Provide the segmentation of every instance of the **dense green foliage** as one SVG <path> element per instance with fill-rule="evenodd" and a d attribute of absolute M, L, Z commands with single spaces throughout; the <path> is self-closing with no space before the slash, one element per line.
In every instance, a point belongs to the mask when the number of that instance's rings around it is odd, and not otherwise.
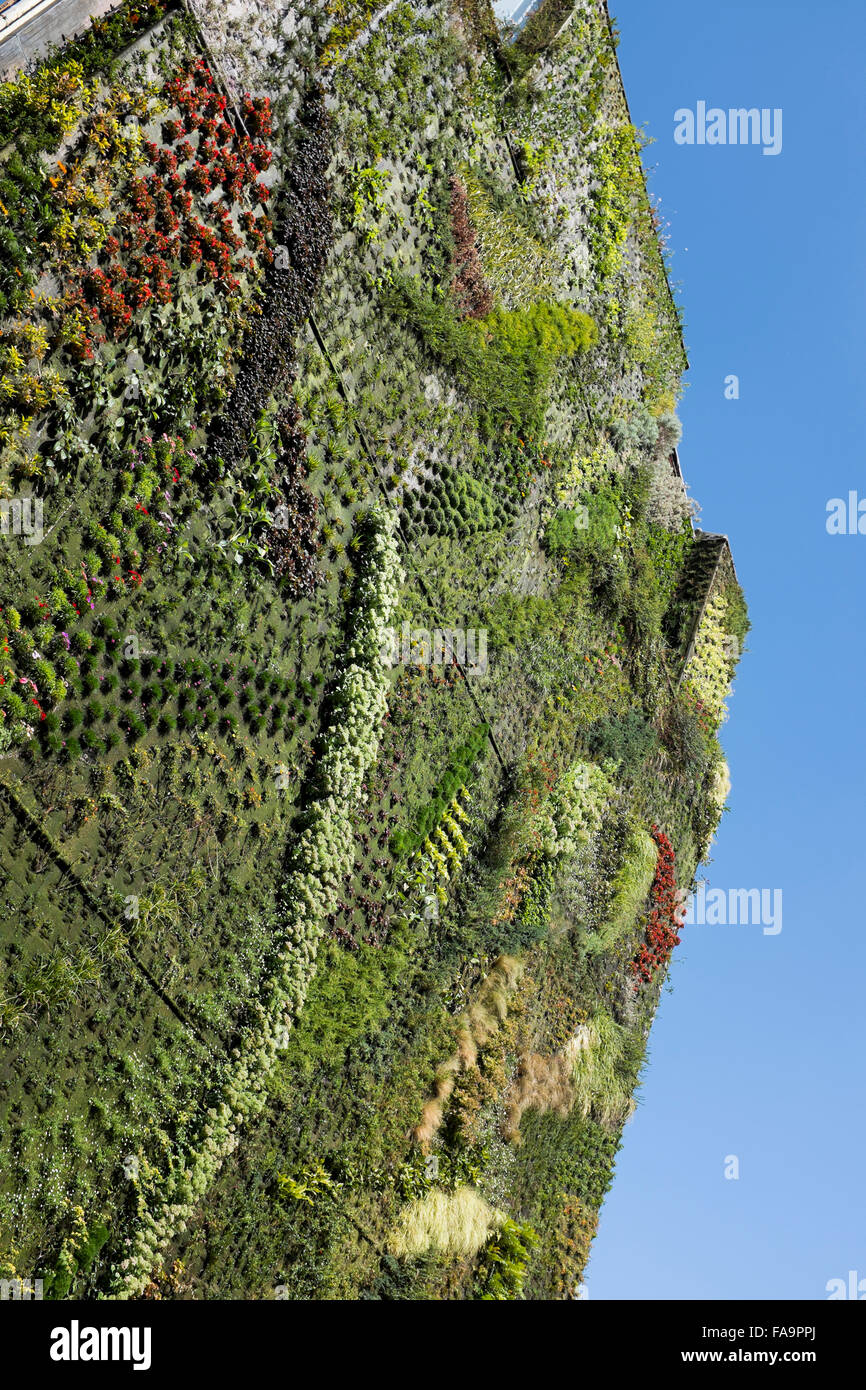
<path fill-rule="evenodd" d="M 671 906 L 706 854 L 730 785 L 718 735 L 749 619 L 725 538 L 695 532 L 676 455 L 683 344 L 603 5 L 582 6 L 552 47 L 568 8 L 549 0 L 509 46 L 483 0 L 425 6 L 342 0 L 262 7 L 254 24 L 207 0 L 190 11 L 152 1 L 120 9 L 40 67 L 0 85 L 0 490 L 3 512 L 0 624 L 0 890 L 0 1278 L 39 1274 L 50 1298 L 534 1299 L 574 1297 L 608 1187 L 675 936 Z"/>
<path fill-rule="evenodd" d="M 564 305 L 537 303 L 522 312 L 495 308 L 484 320 L 460 320 L 449 300 L 436 298 L 408 279 L 395 280 L 395 303 L 404 311 L 433 357 L 452 370 L 478 405 L 481 431 L 489 437 L 507 420 L 518 430 L 531 434 L 539 430 L 543 419 L 544 395 L 558 361 L 586 350 L 594 340 L 594 327 L 586 314 Z"/>

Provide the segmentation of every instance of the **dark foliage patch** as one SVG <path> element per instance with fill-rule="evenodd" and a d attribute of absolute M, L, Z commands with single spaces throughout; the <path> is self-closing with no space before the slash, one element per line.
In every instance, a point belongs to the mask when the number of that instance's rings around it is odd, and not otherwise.
<path fill-rule="evenodd" d="M 268 399 L 286 392 L 296 374 L 295 339 L 309 313 L 333 242 L 333 222 L 330 201 L 330 186 L 326 174 L 331 155 L 330 123 L 321 88 L 314 85 L 306 95 L 300 116 L 302 130 L 289 180 L 284 217 L 278 225 L 276 255 L 267 273 L 263 311 L 245 336 L 242 365 L 228 406 L 212 444 L 212 458 L 220 457 L 230 470 L 244 461 L 253 427 Z"/>
<path fill-rule="evenodd" d="M 493 294 L 485 281 L 474 229 L 471 223 L 466 189 L 455 175 L 450 181 L 451 191 L 450 215 L 454 247 L 452 266 L 453 277 L 451 290 L 462 317 L 483 318 L 493 309 Z"/>

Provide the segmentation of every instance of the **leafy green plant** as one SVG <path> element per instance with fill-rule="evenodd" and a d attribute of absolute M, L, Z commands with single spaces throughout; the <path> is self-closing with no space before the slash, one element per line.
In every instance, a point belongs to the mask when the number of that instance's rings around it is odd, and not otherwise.
<path fill-rule="evenodd" d="M 643 826 L 631 822 L 627 829 L 620 867 L 612 880 L 610 900 L 605 920 L 600 929 L 590 940 L 591 948 L 595 954 L 609 949 L 633 927 L 651 888 L 656 869 L 658 854 L 655 842 Z"/>
<path fill-rule="evenodd" d="M 581 509 L 561 509 L 550 522 L 545 533 L 544 544 L 549 554 L 588 564 L 597 569 L 602 566 L 616 546 L 621 533 L 622 505 L 620 489 L 614 484 L 609 484 L 602 489 L 586 495 Z"/>
<path fill-rule="evenodd" d="M 508 1301 L 521 1299 L 531 1253 L 539 1243 L 539 1237 L 532 1227 L 507 1218 L 490 1238 L 482 1251 L 476 1272 L 474 1298 L 485 1301 Z"/>
<path fill-rule="evenodd" d="M 348 951 L 331 941 L 323 947 L 321 965 L 311 986 L 303 1014 L 290 1037 L 287 1054 L 290 1064 L 307 1076 L 318 1066 L 341 1067 L 351 1046 L 362 1039 L 372 1037 L 387 1016 L 390 993 L 406 966 L 408 941 L 404 933 L 395 928 L 384 946 L 376 948 L 362 944 L 356 951 Z"/>
<path fill-rule="evenodd" d="M 387 171 L 372 167 L 354 169 L 348 177 L 347 189 L 351 210 L 350 225 L 361 234 L 365 243 L 370 244 L 378 240 L 380 220 L 387 207 L 384 195 L 391 178 Z"/>
<path fill-rule="evenodd" d="M 595 722 L 587 737 L 588 748 L 597 760 L 609 759 L 622 764 L 626 770 L 636 769 L 658 746 L 658 736 L 652 724 L 639 709 L 630 709 L 624 714 L 612 713 Z"/>
<path fill-rule="evenodd" d="M 732 578 L 724 585 L 723 596 L 726 603 L 725 624 L 727 632 L 737 638 L 740 652 L 744 649 L 747 636 L 751 626 L 746 600 L 742 588 L 736 580 Z"/>
<path fill-rule="evenodd" d="M 428 803 L 419 809 L 409 830 L 396 831 L 391 835 L 390 846 L 395 858 L 407 858 L 417 851 L 441 820 L 453 799 L 468 780 L 474 764 L 487 748 L 488 726 L 483 724 L 475 727 L 466 742 L 454 750 L 449 761 L 448 769 L 436 785 Z"/>
<path fill-rule="evenodd" d="M 311 1205 L 322 1196 L 333 1196 L 343 1186 L 333 1178 L 322 1162 L 306 1165 L 298 1177 L 282 1173 L 276 1174 L 280 1195 L 292 1201 Z"/>
<path fill-rule="evenodd" d="M 518 508 L 514 495 L 506 493 L 502 500 L 496 501 L 489 485 L 461 471 L 453 471 L 446 465 L 429 490 L 424 490 L 417 494 L 407 493 L 409 515 L 418 515 L 418 526 L 433 534 L 460 536 L 470 536 L 496 529 L 504 529 L 517 513 Z"/>
<path fill-rule="evenodd" d="M 595 328 L 589 316 L 566 305 L 538 302 L 521 311 L 496 308 L 485 318 L 460 320 L 448 299 L 436 298 L 411 279 L 395 275 L 389 298 L 392 309 L 405 314 L 421 336 L 430 352 L 455 372 L 462 387 L 476 400 L 483 432 L 491 436 L 506 419 L 518 429 L 532 434 L 541 428 L 545 393 L 558 362 L 587 349 L 595 339 Z"/>

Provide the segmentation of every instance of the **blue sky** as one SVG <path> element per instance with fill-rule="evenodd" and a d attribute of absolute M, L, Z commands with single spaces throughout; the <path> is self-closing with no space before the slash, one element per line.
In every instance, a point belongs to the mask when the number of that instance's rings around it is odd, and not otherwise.
<path fill-rule="evenodd" d="M 775 936 L 754 925 L 686 926 L 656 1020 L 637 1113 L 629 1125 L 585 1280 L 591 1299 L 781 1298 L 827 1299 L 826 1282 L 854 1271 L 866 1282 L 866 1222 L 863 992 L 866 970 L 863 902 L 866 666 L 863 620 L 866 536 L 826 534 L 827 501 L 855 489 L 866 499 L 863 365 L 866 358 L 866 218 L 862 150 L 866 116 L 866 9 L 861 0 L 701 5 L 685 0 L 622 0 L 613 11 L 622 35 L 619 54 L 633 119 L 656 138 L 644 157 L 672 239 L 674 280 L 681 282 L 691 366 L 680 411 L 684 427 L 680 459 L 692 493 L 702 505 L 701 526 L 728 534 L 754 622 L 723 735 L 734 786 L 705 876 L 712 887 L 782 889 L 784 926 Z M 783 151 L 766 157 L 759 147 L 676 145 L 673 112 L 703 100 L 710 106 L 783 108 Z M 727 374 L 739 376 L 740 399 L 723 396 Z M 724 1179 L 726 1156 L 739 1158 L 739 1180 Z"/>

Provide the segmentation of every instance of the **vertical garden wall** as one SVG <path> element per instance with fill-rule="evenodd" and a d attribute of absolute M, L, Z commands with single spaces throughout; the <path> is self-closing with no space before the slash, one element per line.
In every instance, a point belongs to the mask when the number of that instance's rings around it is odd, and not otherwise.
<path fill-rule="evenodd" d="M 726 539 L 697 531 L 679 463 L 676 405 L 687 364 L 680 321 L 603 5 L 544 5 L 512 43 L 480 0 L 415 3 L 124 3 L 72 44 L 0 84 L 0 634 L 0 885 L 0 1276 L 43 1277 L 50 1298 L 570 1298 L 581 1279 L 689 889 L 715 831 L 730 784 L 718 734 L 749 622 Z"/>

